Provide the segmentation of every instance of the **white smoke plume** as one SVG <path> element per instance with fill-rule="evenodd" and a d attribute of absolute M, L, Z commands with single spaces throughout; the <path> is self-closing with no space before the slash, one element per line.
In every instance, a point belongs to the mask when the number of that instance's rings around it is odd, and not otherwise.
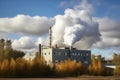
<path fill-rule="evenodd" d="M 65 44 L 68 44 L 68 46 L 72 46 L 76 41 L 80 40 L 80 39 L 85 33 L 85 27 L 81 26 L 83 25 L 77 24 L 74 26 L 70 27 L 66 27 L 65 29 L 64 40 Z M 79 37 L 76 36 L 80 35 L 79 36 Z"/>
<path fill-rule="evenodd" d="M 100 40 L 100 33 L 98 27 L 99 26 L 98 23 L 93 20 L 91 14 L 93 11 L 92 6 L 93 5 L 88 4 L 86 0 L 85 2 L 84 0 L 77 6 L 76 6 L 72 9 L 66 9 L 64 15 L 59 15 L 55 16 L 55 25 L 53 27 L 53 45 L 56 44 L 60 44 L 58 45 L 63 44 L 59 42 L 63 42 L 66 45 L 70 46 L 74 45 L 75 47 L 85 49 L 90 47 L 95 43 Z M 91 7 L 89 8 L 85 8 L 83 7 L 87 7 L 87 5 Z M 79 6 L 81 5 L 85 4 L 84 5 L 86 4 L 86 6 Z M 92 12 L 90 12 L 91 10 Z"/>

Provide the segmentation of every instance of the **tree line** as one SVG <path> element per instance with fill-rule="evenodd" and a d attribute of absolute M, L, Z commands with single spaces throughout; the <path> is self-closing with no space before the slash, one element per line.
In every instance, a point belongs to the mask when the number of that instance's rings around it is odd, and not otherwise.
<path fill-rule="evenodd" d="M 91 63 L 89 66 L 85 66 L 82 62 L 76 62 L 70 59 L 65 60 L 55 64 L 50 65 L 46 64 L 44 58 L 41 56 L 40 56 L 38 52 L 34 53 L 36 54 L 36 57 L 33 59 L 26 60 L 23 58 L 22 58 L 25 54 L 24 52 L 20 51 L 19 51 L 12 49 L 11 43 L 13 43 L 9 40 L 7 40 L 1 39 L 0 42 L 0 77 L 61 77 L 74 76 L 87 75 L 104 76 L 116 75 L 120 75 L 120 67 L 116 67 L 115 71 L 109 68 L 104 67 L 102 60 L 101 54 L 97 56 L 93 55 L 92 54 Z M 114 54 L 113 57 L 113 63 L 118 64 L 119 64 L 120 55 L 118 54 Z"/>
<path fill-rule="evenodd" d="M 37 77 L 61 77 L 76 76 L 85 75 L 102 76 L 107 76 L 116 75 L 120 75 L 120 69 L 116 68 L 112 73 L 112 70 L 104 67 L 102 63 L 102 60 L 100 55 L 97 57 L 96 58 L 93 54 L 92 57 L 92 61 L 90 65 L 89 66 L 85 66 L 84 64 L 80 62 L 76 62 L 72 60 L 68 59 L 64 61 L 62 61 L 59 63 L 54 64 L 50 65 L 47 65 L 44 60 L 45 59 L 38 54 L 40 53 L 36 53 L 36 57 L 35 58 L 31 60 L 32 59 L 26 60 L 20 57 L 16 59 L 12 58 L 11 57 L 10 62 L 8 59 L 4 59 L 1 63 L 0 61 L 0 77 L 24 77 L 22 78 L 29 77 L 34 77 L 32 78 Z"/>
<path fill-rule="evenodd" d="M 16 50 L 13 50 L 12 45 L 12 44 L 11 40 L 8 40 L 0 39 L 0 61 L 4 61 L 2 60 L 6 59 L 10 60 L 12 58 L 16 59 L 20 57 L 22 57 L 26 54 L 24 52 Z"/>

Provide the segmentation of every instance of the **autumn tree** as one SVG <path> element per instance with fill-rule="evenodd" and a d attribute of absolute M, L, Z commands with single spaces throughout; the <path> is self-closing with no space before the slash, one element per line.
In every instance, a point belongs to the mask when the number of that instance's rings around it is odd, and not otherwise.
<path fill-rule="evenodd" d="M 89 65 L 88 70 L 89 68 L 89 73 L 93 75 L 102 75 L 104 68 L 103 67 L 101 55 L 95 56 L 96 55 L 92 55 L 92 63 Z"/>
<path fill-rule="evenodd" d="M 114 71 L 114 75 L 119 75 L 120 77 L 120 66 L 116 66 L 116 67 Z"/>
<path fill-rule="evenodd" d="M 3 75 L 8 76 L 9 74 L 9 61 L 6 59 L 4 59 L 1 64 L 1 70 L 0 68 L 1 72 L 0 70 L 1 74 L 0 76 L 5 76 Z"/>
<path fill-rule="evenodd" d="M 68 60 L 63 61 L 57 64 L 56 65 L 56 71 L 59 75 L 63 76 L 67 76 L 78 75 L 79 73 L 79 75 L 83 73 L 84 71 L 84 67 L 82 63 L 80 62 L 76 62 L 72 60 L 68 59 Z"/>
<path fill-rule="evenodd" d="M 103 68 L 102 59 L 101 55 L 99 55 L 97 56 L 98 62 L 98 69 L 97 67 L 98 71 L 98 75 L 102 75 L 103 71 Z"/>
<path fill-rule="evenodd" d="M 10 66 L 11 71 L 14 71 L 16 68 L 16 61 L 12 58 L 11 57 Z"/>
<path fill-rule="evenodd" d="M 4 39 L 0 39 L 0 61 L 2 61 L 4 56 L 4 52 L 5 40 Z"/>
<path fill-rule="evenodd" d="M 118 54 L 114 53 L 113 56 L 113 63 L 116 64 L 120 64 L 120 54 Z"/>

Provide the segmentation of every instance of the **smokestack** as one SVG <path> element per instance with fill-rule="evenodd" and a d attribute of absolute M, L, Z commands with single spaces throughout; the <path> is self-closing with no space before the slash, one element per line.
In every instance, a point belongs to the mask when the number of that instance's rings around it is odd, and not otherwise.
<path fill-rule="evenodd" d="M 57 44 L 55 44 L 55 48 L 58 48 Z"/>
<path fill-rule="evenodd" d="M 52 45 L 51 46 L 52 38 L 52 30 L 50 26 L 49 33 L 49 43 L 50 49 Z"/>
<path fill-rule="evenodd" d="M 39 53 L 41 57 L 41 44 L 39 44 Z"/>
<path fill-rule="evenodd" d="M 72 50 L 73 48 L 74 47 L 70 46 L 69 49 Z"/>

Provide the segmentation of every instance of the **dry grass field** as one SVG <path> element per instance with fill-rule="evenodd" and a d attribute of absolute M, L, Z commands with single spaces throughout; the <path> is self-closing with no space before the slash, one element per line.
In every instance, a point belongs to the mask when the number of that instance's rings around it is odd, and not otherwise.
<path fill-rule="evenodd" d="M 83 76 L 81 77 L 74 77 L 60 78 L 0 78 L 0 80 L 120 80 L 120 76 L 112 76 L 106 77 L 96 76 L 98 77 L 94 76 L 86 76 L 88 77 Z"/>

